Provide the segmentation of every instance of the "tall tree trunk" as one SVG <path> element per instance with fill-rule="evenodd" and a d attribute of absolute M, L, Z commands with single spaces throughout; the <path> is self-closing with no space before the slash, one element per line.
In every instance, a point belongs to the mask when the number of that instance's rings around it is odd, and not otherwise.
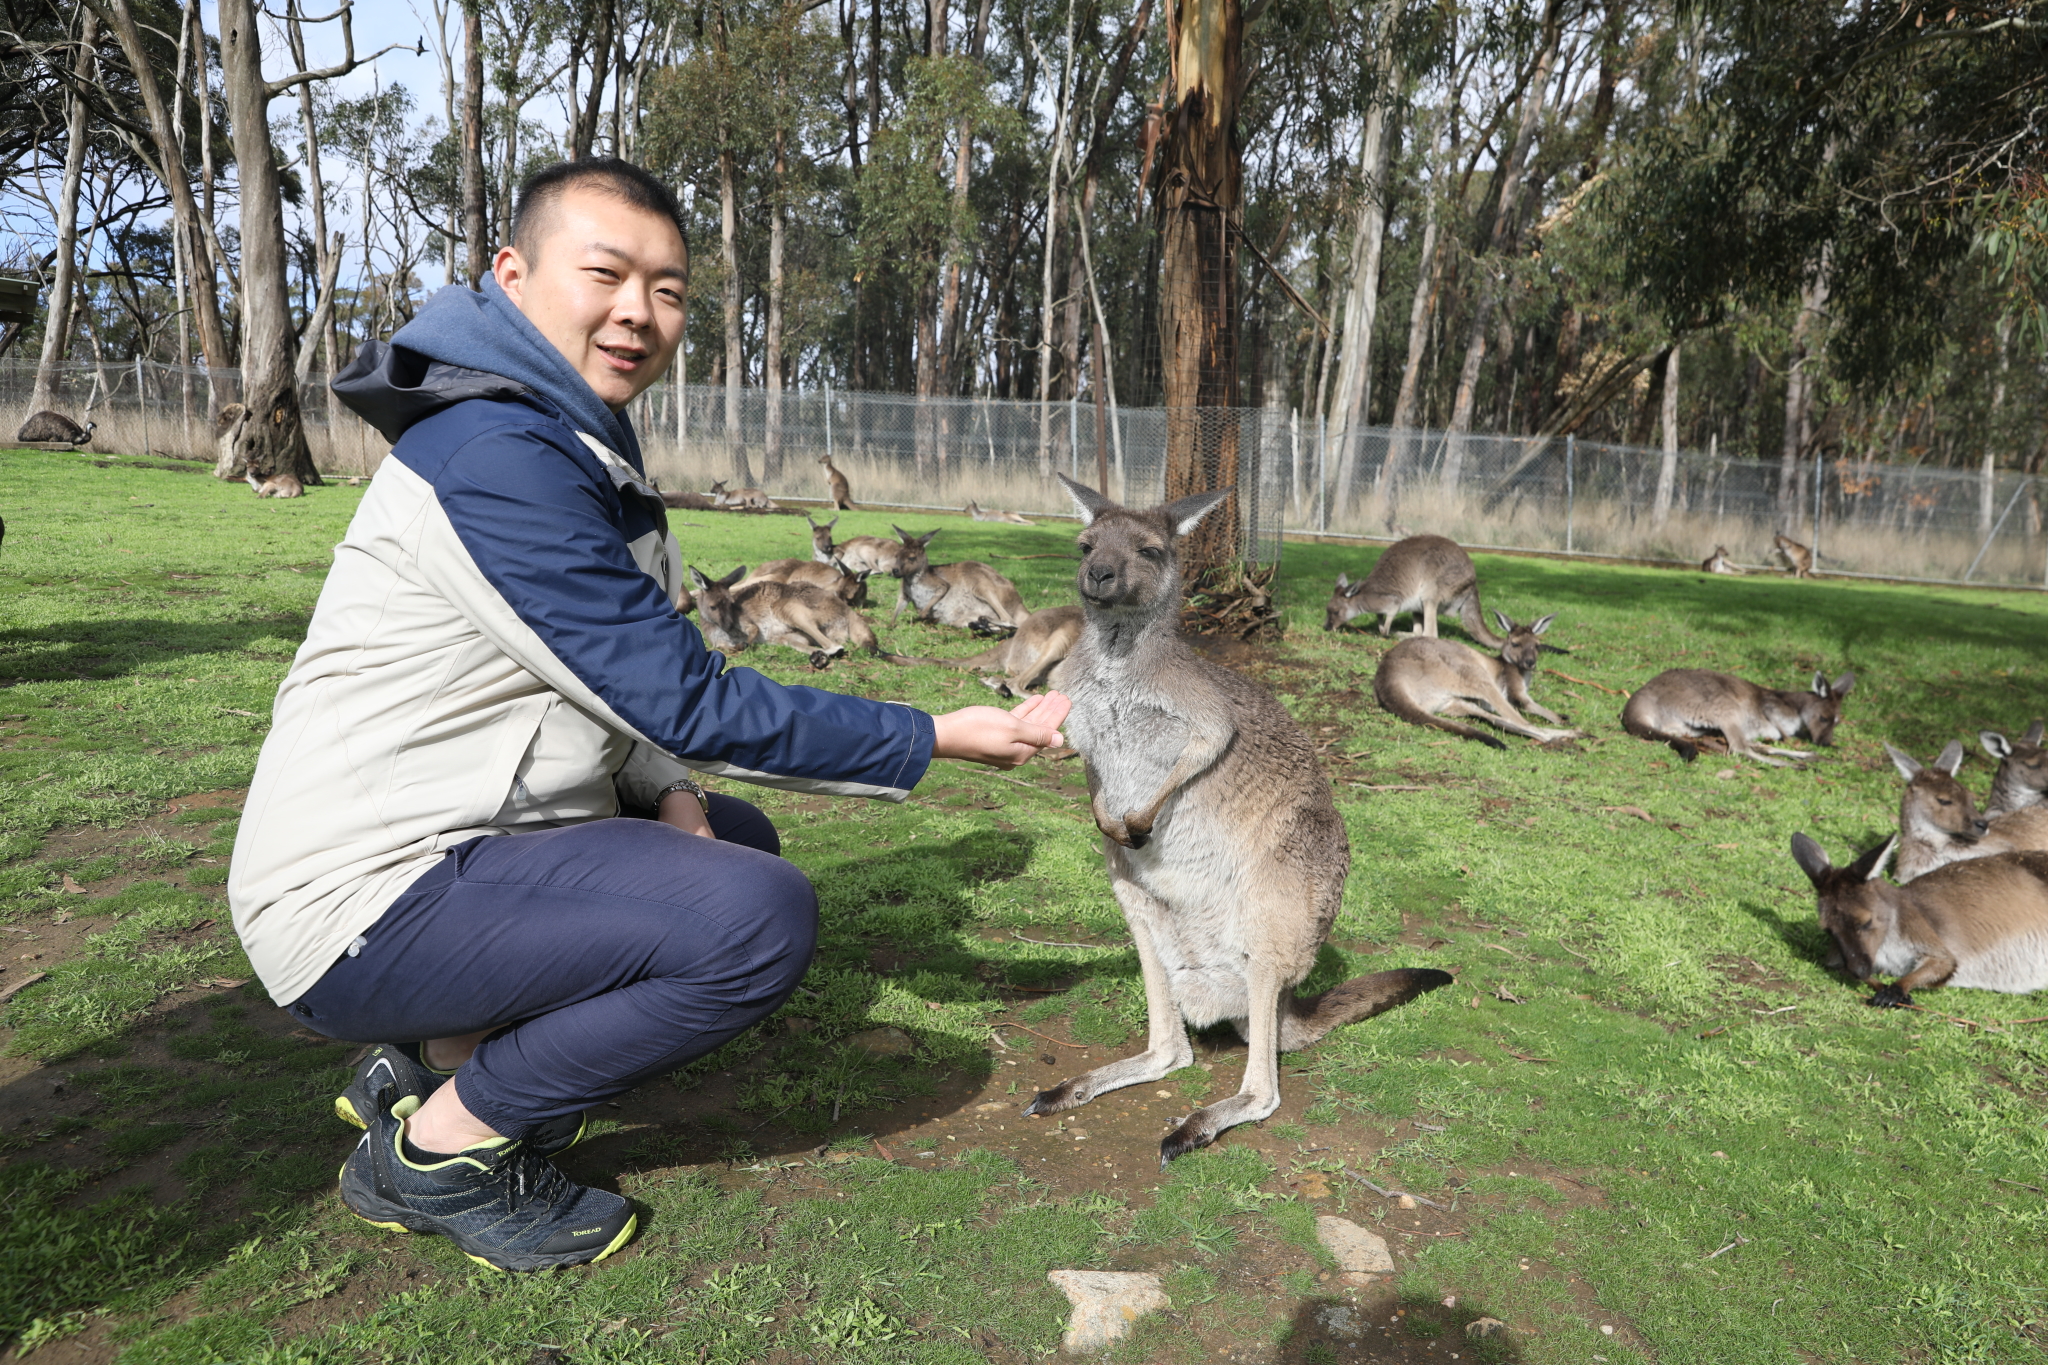
<path fill-rule="evenodd" d="M 1679 443 L 1678 425 L 1679 411 L 1680 347 L 1675 343 L 1667 353 L 1663 370 L 1663 385 L 1661 410 L 1662 450 L 1653 505 L 1652 527 L 1661 530 L 1668 522 L 1673 498 Z"/>
<path fill-rule="evenodd" d="M 1048 477 L 1052 467 L 1052 378 L 1055 259 L 1061 203 L 1061 177 L 1067 160 L 1066 146 L 1073 66 L 1073 40 L 1076 7 L 1069 4 L 1064 61 L 1056 87 L 1056 124 L 1048 163 L 1039 316 L 1038 378 L 1039 422 L 1038 461 L 1041 477 Z"/>
<path fill-rule="evenodd" d="M 592 156 L 612 55 L 614 27 L 616 16 L 616 0 L 595 0 L 596 28 L 590 47 L 590 86 L 581 110 L 576 113 L 573 133 L 572 160 L 588 159 Z"/>
<path fill-rule="evenodd" d="M 1979 533 L 1988 537 L 1993 527 L 1995 491 L 1999 454 L 2005 438 L 2002 420 L 2008 384 L 2010 339 L 2015 323 L 2013 315 L 2009 312 L 1996 323 L 1997 369 L 1989 409 L 1982 466 L 1979 503 Z"/>
<path fill-rule="evenodd" d="M 306 153 L 305 184 L 315 250 L 314 267 L 319 286 L 315 309 L 301 338 L 295 372 L 301 386 L 308 377 L 314 355 L 324 342 L 330 380 L 337 369 L 334 330 L 335 294 L 343 240 L 338 232 L 330 239 L 327 224 L 321 153 L 310 82 L 299 85 L 297 94 Z M 295 65 L 303 69 L 306 65 L 303 25 L 296 0 L 291 0 L 287 7 L 286 34 Z M 342 408 L 331 386 L 325 386 L 330 440 L 342 429 Z M 451 255 L 448 268 L 453 275 L 453 242 L 445 244 Z"/>
<path fill-rule="evenodd" d="M 306 443 L 299 404 L 280 184 L 267 114 L 271 91 L 263 75 L 257 11 L 252 0 L 221 0 L 222 61 L 239 180 L 241 269 L 243 417 L 215 472 L 220 476 L 288 474 L 309 485 L 321 482 Z"/>
<path fill-rule="evenodd" d="M 966 356 L 961 332 L 962 304 L 963 241 L 967 217 L 972 155 L 973 125 L 971 119 L 962 118 L 957 125 L 953 173 L 953 203 L 945 256 L 945 276 L 941 304 L 942 388 L 949 393 L 957 390 Z M 993 0 L 981 0 L 967 54 L 978 64 L 982 59 Z"/>
<path fill-rule="evenodd" d="M 214 126 L 203 21 L 199 0 L 186 0 L 188 21 L 197 41 L 193 71 L 196 124 L 199 146 L 200 188 L 196 229 L 199 235 L 197 260 L 204 262 L 203 280 L 208 294 L 217 299 L 221 280 L 226 281 L 238 335 L 240 327 L 241 294 L 239 280 L 217 232 L 218 217 L 214 197 L 217 174 L 214 159 Z M 210 395 L 217 415 L 219 405 L 240 399 L 233 370 L 238 361 L 239 335 L 233 345 L 224 345 L 220 366 L 230 372 L 223 376 L 208 375 Z M 216 363 L 209 357 L 210 371 Z"/>
<path fill-rule="evenodd" d="M 1161 149 L 1157 199 L 1161 230 L 1160 350 L 1163 398 L 1167 419 L 1165 494 L 1168 499 L 1233 487 L 1238 480 L 1237 375 L 1236 239 L 1241 220 L 1242 164 L 1235 119 L 1242 90 L 1242 11 L 1238 0 L 1172 0 L 1168 36 L 1174 102 Z M 1193 575 L 1241 556 L 1236 494 L 1208 516 L 1180 547 L 1184 571 Z"/>
<path fill-rule="evenodd" d="M 486 217 L 485 171 L 483 157 L 484 101 L 484 63 L 481 0 L 467 0 L 463 10 L 464 60 L 461 186 L 467 284 L 473 289 L 479 288 L 492 254 Z"/>
<path fill-rule="evenodd" d="M 1797 531 L 1803 501 L 1802 457 L 1811 434 L 1811 384 L 1809 369 L 1813 356 L 1816 331 L 1829 294 L 1829 268 L 1826 254 L 1812 281 L 1802 287 L 1798 314 L 1793 329 L 1788 367 L 1777 510 L 1781 531 L 1789 535 Z"/>
<path fill-rule="evenodd" d="M 85 99 L 75 89 L 66 95 L 66 151 L 59 193 L 56 254 L 43 342 L 30 403 L 30 412 L 56 407 L 60 366 L 69 348 L 73 297 L 77 275 L 78 211 L 83 181 L 87 112 Z M 82 17 L 78 48 L 73 67 L 78 87 L 89 86 L 95 79 L 99 33 L 99 16 L 88 9 Z"/>
<path fill-rule="evenodd" d="M 784 262 L 787 208 L 784 196 L 786 168 L 784 131 L 778 127 L 775 133 L 768 266 L 768 302 L 764 341 L 763 375 L 766 407 L 762 478 L 771 487 L 782 477 L 783 410 Z"/>

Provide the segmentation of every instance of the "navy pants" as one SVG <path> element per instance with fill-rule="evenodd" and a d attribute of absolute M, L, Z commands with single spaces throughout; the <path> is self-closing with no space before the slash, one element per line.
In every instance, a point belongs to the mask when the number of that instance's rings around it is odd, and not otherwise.
<path fill-rule="evenodd" d="M 502 1135 L 519 1138 L 546 1120 L 586 1108 L 711 1051 L 780 1007 L 799 983 L 813 954 L 817 925 L 816 895 L 803 874 L 779 857 L 777 834 L 758 808 L 714 794 L 710 816 L 715 842 L 652 820 L 620 818 L 540 832 L 483 837 L 464 843 L 409 888 L 365 934 L 357 955 L 341 957 L 290 1009 L 319 1033 L 356 1042 L 410 1042 L 495 1029 L 456 1075 L 458 1094 L 471 1113 Z"/>

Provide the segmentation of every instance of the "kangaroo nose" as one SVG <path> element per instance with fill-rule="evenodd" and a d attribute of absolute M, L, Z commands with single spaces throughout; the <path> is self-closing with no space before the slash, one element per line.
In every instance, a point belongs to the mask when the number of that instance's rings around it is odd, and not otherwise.
<path fill-rule="evenodd" d="M 1100 596 L 1100 590 L 1113 584 L 1116 575 L 1113 567 L 1099 566 L 1090 566 L 1086 571 L 1086 580 L 1090 590 Z"/>
<path fill-rule="evenodd" d="M 1980 835 L 1988 832 L 1989 826 L 1989 822 L 1983 819 L 1979 819 L 1974 822 L 1975 831 Z"/>

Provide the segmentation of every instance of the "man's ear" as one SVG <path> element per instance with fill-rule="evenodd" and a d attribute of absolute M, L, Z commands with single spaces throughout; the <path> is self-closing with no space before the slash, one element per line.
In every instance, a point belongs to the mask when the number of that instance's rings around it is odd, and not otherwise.
<path fill-rule="evenodd" d="M 500 287 L 515 306 L 522 305 L 524 281 L 531 272 L 531 266 L 513 245 L 507 245 L 500 248 L 493 259 L 491 270 Z"/>

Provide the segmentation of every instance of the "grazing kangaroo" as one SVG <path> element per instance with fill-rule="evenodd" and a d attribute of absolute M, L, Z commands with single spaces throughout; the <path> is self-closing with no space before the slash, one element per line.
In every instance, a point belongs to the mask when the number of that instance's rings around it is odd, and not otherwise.
<path fill-rule="evenodd" d="M 853 647 L 893 663 L 910 664 L 928 662 L 883 651 L 869 623 L 836 595 L 808 585 L 763 581 L 735 587 L 747 572 L 744 565 L 714 581 L 693 567 L 689 571 L 704 637 L 711 646 L 731 655 L 757 643 L 783 645 L 808 653 L 813 667 L 821 669 Z"/>
<path fill-rule="evenodd" d="M 1884 747 L 1907 784 L 1901 803 L 1900 826 L 1895 875 L 1902 884 L 1950 863 L 2019 851 L 2048 851 L 2048 808 L 2027 808 L 1991 821 L 1979 815 L 1968 790 L 1954 777 L 1965 756 L 1961 741 L 1951 741 L 1931 765 L 1924 765 L 1887 743 Z"/>
<path fill-rule="evenodd" d="M 1747 572 L 1736 566 L 1728 557 L 1724 546 L 1716 545 L 1713 552 L 1701 565 L 1702 570 L 1707 573 L 1740 576 Z"/>
<path fill-rule="evenodd" d="M 790 558 L 767 562 L 757 567 L 736 585 L 736 592 L 756 582 L 774 582 L 815 587 L 831 593 L 850 606 L 857 607 L 865 604 L 867 575 L 847 573 L 838 563 L 822 564 L 815 561 Z"/>
<path fill-rule="evenodd" d="M 996 522 L 1021 525 L 1033 525 L 1031 521 L 1020 513 L 995 509 L 982 509 L 977 502 L 970 501 L 963 510 L 974 520 L 984 522 Z"/>
<path fill-rule="evenodd" d="M 1897 843 L 1896 837 L 1867 852 L 1846 868 L 1835 869 L 1820 846 L 1805 834 L 1794 834 L 1791 853 L 1816 889 L 1821 926 L 1834 938 L 1849 972 L 1873 987 L 1880 972 L 1898 979 L 1878 987 L 1868 1003 L 1879 1008 L 1912 1005 L 1912 991 L 1945 985 L 2023 994 L 2048 987 L 2048 853 L 2020 851 L 1943 866 L 1900 887 L 1884 881 L 1881 874 Z"/>
<path fill-rule="evenodd" d="M 761 511 L 780 510 L 762 489 L 750 487 L 737 490 L 726 490 L 724 480 L 713 482 L 710 489 L 714 508 L 724 510 Z"/>
<path fill-rule="evenodd" d="M 1483 731 L 1440 718 L 1448 715 L 1482 720 L 1514 734 L 1544 742 L 1581 736 L 1581 731 L 1541 729 L 1528 723 L 1517 707 L 1560 725 L 1566 720 L 1533 700 L 1527 686 L 1540 657 L 1540 639 L 1555 619 L 1554 613 L 1519 627 L 1499 611 L 1494 612 L 1504 640 L 1495 659 L 1459 642 L 1419 637 L 1401 641 L 1383 656 L 1373 680 L 1375 698 L 1384 709 L 1414 724 L 1438 728 L 1503 750 L 1506 746 L 1499 739 Z"/>
<path fill-rule="evenodd" d="M 1279 1106 L 1278 1053 L 1308 1047 L 1333 1028 L 1367 1018 L 1453 980 L 1441 970 L 1399 969 L 1356 978 L 1312 998 L 1294 998 L 1337 914 L 1351 857 L 1346 832 L 1311 743 L 1279 703 L 1260 686 L 1197 655 L 1180 636 L 1181 578 L 1173 545 L 1228 495 L 1205 492 L 1145 512 L 1125 509 L 1081 484 L 1061 478 L 1081 511 L 1083 636 L 1054 680 L 1073 700 L 1065 731 L 1082 755 L 1114 893 L 1126 917 L 1142 969 L 1149 1015 L 1146 1050 L 1068 1080 L 1035 1096 L 1026 1115 L 1056 1114 L 1128 1085 L 1151 1084 L 1194 1061 L 1187 1031 L 1229 1020 L 1250 1045 L 1240 1092 L 1189 1114 L 1161 1143 L 1161 1165 L 1237 1125 L 1265 1118 Z"/>
<path fill-rule="evenodd" d="M 1810 693 L 1763 688 L 1733 675 L 1704 670 L 1674 669 L 1655 676 L 1629 698 L 1620 717 L 1624 730 L 1639 738 L 1667 743 L 1688 763 L 1698 755 L 1700 738 L 1717 734 L 1725 738 L 1730 752 L 1770 766 L 1787 766 L 1783 759 L 1805 760 L 1813 755 L 1756 742 L 1791 738 L 1804 731 L 1817 745 L 1830 746 L 1842 703 L 1856 682 L 1852 671 L 1830 683 L 1817 671 Z"/>
<path fill-rule="evenodd" d="M 933 566 L 928 559 L 928 545 L 938 530 L 917 537 L 894 526 L 901 541 L 896 572 L 901 581 L 899 598 L 891 618 L 893 622 L 907 603 L 919 620 L 967 628 L 978 634 L 1005 636 L 1015 631 L 1031 613 L 1013 583 L 986 564 L 970 560 Z"/>
<path fill-rule="evenodd" d="M 1325 631 L 1333 630 L 1360 615 L 1375 614 L 1380 617 L 1379 634 L 1388 636 L 1397 615 L 1420 612 L 1423 621 L 1414 633 L 1421 636 L 1437 637 L 1439 612 L 1458 615 L 1467 634 L 1491 650 L 1502 644 L 1485 625 L 1479 599 L 1476 572 L 1467 553 L 1453 541 L 1440 535 L 1411 536 L 1387 548 L 1364 580 L 1354 583 L 1341 573 L 1326 609 Z"/>
<path fill-rule="evenodd" d="M 2041 747 L 2045 723 L 2037 718 L 2018 742 L 2008 741 L 2003 734 L 1993 731 L 1980 732 L 1980 741 L 1988 754 L 1999 761 L 1986 808 L 1987 816 L 1993 818 L 2048 802 L 2048 752 Z"/>
<path fill-rule="evenodd" d="M 299 479 L 287 473 L 275 473 L 262 478 L 253 469 L 244 476 L 258 498 L 296 498 L 304 495 L 304 487 Z"/>
<path fill-rule="evenodd" d="M 851 502 L 849 482 L 845 474 L 834 466 L 829 453 L 819 457 L 819 462 L 826 471 L 830 490 L 832 506 L 838 511 L 852 510 L 855 505 Z"/>
<path fill-rule="evenodd" d="M 982 683 L 1006 698 L 1020 697 L 1044 685 L 1050 672 L 1070 654 L 1082 634 L 1083 620 L 1081 607 L 1068 605 L 1046 608 L 1030 613 L 1014 635 L 985 652 L 967 658 L 931 660 L 946 666 L 999 675 L 982 677 Z"/>
<path fill-rule="evenodd" d="M 66 444 L 83 447 L 90 439 L 95 428 L 97 423 L 89 421 L 82 426 L 71 418 L 52 410 L 44 409 L 31 414 L 17 430 L 15 440 L 23 442 Z"/>
<path fill-rule="evenodd" d="M 1813 556 L 1810 548 L 1780 533 L 1774 536 L 1774 548 L 1785 562 L 1795 578 L 1813 578 Z"/>

